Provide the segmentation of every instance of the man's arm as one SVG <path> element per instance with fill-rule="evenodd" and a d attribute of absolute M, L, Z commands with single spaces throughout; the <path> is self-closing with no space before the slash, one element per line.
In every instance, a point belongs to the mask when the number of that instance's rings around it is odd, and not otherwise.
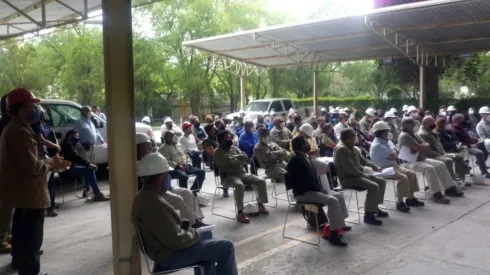
<path fill-rule="evenodd" d="M 358 168 L 358 164 L 354 163 L 350 155 L 349 149 L 345 147 L 341 147 L 337 149 L 336 156 L 336 164 L 339 164 L 344 171 L 344 172 L 347 176 L 354 177 L 360 177 L 364 176 L 364 173 Z M 352 149 L 355 150 L 357 149 Z"/>
<path fill-rule="evenodd" d="M 289 145 L 289 140 L 282 140 L 279 135 L 279 132 L 277 131 L 271 131 L 270 137 L 271 141 L 276 143 L 280 146 L 284 148 L 285 147 Z"/>
<path fill-rule="evenodd" d="M 26 132 L 21 132 L 14 136 L 4 137 L 7 138 L 7 142 L 11 148 L 15 148 L 16 151 L 13 155 L 13 161 L 16 162 L 26 175 L 35 176 L 40 176 L 44 175 L 51 169 L 50 165 L 39 159 L 36 154 L 38 149 L 33 141 L 30 133 Z"/>
<path fill-rule="evenodd" d="M 178 165 L 177 164 L 172 158 L 171 153 L 170 155 L 170 150 L 164 145 L 162 145 L 159 149 L 159 153 L 163 155 L 167 160 L 170 166 L 174 168 Z"/>

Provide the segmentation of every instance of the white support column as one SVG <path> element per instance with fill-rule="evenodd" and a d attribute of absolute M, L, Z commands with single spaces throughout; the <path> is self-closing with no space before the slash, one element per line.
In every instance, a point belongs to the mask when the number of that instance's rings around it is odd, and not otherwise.
<path fill-rule="evenodd" d="M 111 200 L 111 218 L 114 274 L 121 275 L 137 275 L 141 274 L 139 245 L 134 233 L 134 229 L 131 220 L 131 214 L 132 202 L 137 191 L 135 132 L 135 123 L 133 65 L 132 34 L 131 0 L 102 0 L 103 20 L 104 61 L 105 69 L 105 88 L 107 108 L 108 126 L 109 173 Z"/>
<path fill-rule="evenodd" d="M 423 66 L 419 66 L 419 107 L 425 110 L 427 103 L 427 99 L 426 80 L 426 67 Z"/>
<path fill-rule="evenodd" d="M 246 104 L 246 83 L 245 78 L 244 76 L 240 76 L 240 110 L 242 110 L 245 108 Z"/>
<path fill-rule="evenodd" d="M 314 71 L 313 74 L 313 112 L 317 115 L 319 114 L 318 110 L 319 100 L 318 101 L 319 93 L 319 89 L 318 84 L 319 86 L 318 73 L 319 73 L 318 71 Z"/>

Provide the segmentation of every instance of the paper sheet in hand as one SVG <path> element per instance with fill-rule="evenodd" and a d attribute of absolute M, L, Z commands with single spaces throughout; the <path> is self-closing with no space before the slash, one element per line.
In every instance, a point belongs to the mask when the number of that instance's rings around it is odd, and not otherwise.
<path fill-rule="evenodd" d="M 379 176 L 383 177 L 388 176 L 393 176 L 395 173 L 393 167 L 389 167 L 382 170 L 384 171 L 381 172 L 374 172 L 373 175 L 375 176 Z"/>
<path fill-rule="evenodd" d="M 398 155 L 398 158 L 408 162 L 411 163 L 415 163 L 417 160 L 419 153 L 417 152 L 414 154 L 413 155 L 410 148 L 406 146 L 402 146 Z"/>
<path fill-rule="evenodd" d="M 211 225 L 202 227 L 196 229 L 196 231 L 200 233 L 212 231 L 215 227 L 215 225 Z"/>
<path fill-rule="evenodd" d="M 320 162 L 321 161 L 326 163 L 333 162 L 333 157 L 319 157 L 317 158 Z"/>

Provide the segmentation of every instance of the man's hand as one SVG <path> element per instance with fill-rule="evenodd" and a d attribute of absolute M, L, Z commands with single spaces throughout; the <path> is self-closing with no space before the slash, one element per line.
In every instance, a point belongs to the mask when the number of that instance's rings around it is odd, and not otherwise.
<path fill-rule="evenodd" d="M 375 171 L 380 172 L 384 171 L 383 170 L 383 168 L 379 167 L 378 166 L 375 170 Z"/>
<path fill-rule="evenodd" d="M 93 164 L 89 164 L 88 168 L 94 171 L 97 171 L 98 169 L 98 167 L 97 166 Z"/>
<path fill-rule="evenodd" d="M 59 153 L 61 152 L 61 147 L 59 145 L 55 145 L 54 148 L 58 154 Z"/>
<path fill-rule="evenodd" d="M 389 158 L 392 160 L 396 160 L 397 158 L 397 154 L 393 152 L 389 155 Z"/>

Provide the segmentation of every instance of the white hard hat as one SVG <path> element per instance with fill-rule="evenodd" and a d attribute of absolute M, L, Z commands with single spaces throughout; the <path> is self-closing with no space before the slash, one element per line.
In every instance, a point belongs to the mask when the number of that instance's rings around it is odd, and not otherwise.
<path fill-rule="evenodd" d="M 244 110 L 240 110 L 239 113 L 241 114 L 245 114 Z"/>
<path fill-rule="evenodd" d="M 468 111 L 469 116 L 470 115 L 473 115 L 475 113 L 475 109 L 472 107 L 470 107 Z"/>
<path fill-rule="evenodd" d="M 272 116 L 276 115 L 275 111 L 272 110 L 270 113 L 271 117 Z"/>
<path fill-rule="evenodd" d="M 330 108 L 329 111 L 330 114 L 334 114 L 335 113 L 335 109 L 334 108 Z"/>
<path fill-rule="evenodd" d="M 151 143 L 151 141 L 148 135 L 147 135 L 143 133 L 136 133 L 136 139 L 135 137 L 136 143 L 136 145 L 144 143 Z"/>
<path fill-rule="evenodd" d="M 490 114 L 490 108 L 486 106 L 484 106 L 479 109 L 479 114 Z"/>
<path fill-rule="evenodd" d="M 322 107 L 320 111 L 322 112 L 326 112 L 328 110 L 324 107 Z"/>
<path fill-rule="evenodd" d="M 397 109 L 393 108 L 392 109 L 391 107 L 390 112 L 395 113 L 397 113 Z"/>
<path fill-rule="evenodd" d="M 380 121 L 376 122 L 373 126 L 373 132 L 375 132 L 385 130 L 390 130 L 390 128 L 388 124 L 386 122 L 382 121 Z"/>
<path fill-rule="evenodd" d="M 337 111 L 339 111 L 341 109 L 338 105 L 335 109 Z"/>
<path fill-rule="evenodd" d="M 197 193 L 196 199 L 197 199 L 199 205 L 202 206 L 208 206 L 210 201 L 208 197 L 209 196 L 205 196 L 207 195 L 201 193 Z"/>
<path fill-rule="evenodd" d="M 408 109 L 408 105 L 403 105 L 402 110 L 403 111 L 407 111 Z"/>
<path fill-rule="evenodd" d="M 142 118 L 142 123 L 148 122 L 146 123 L 151 123 L 151 119 L 147 116 L 146 116 Z"/>
<path fill-rule="evenodd" d="M 340 109 L 338 112 L 338 114 L 346 114 L 346 113 L 345 109 Z"/>
<path fill-rule="evenodd" d="M 419 110 L 414 106 L 409 106 L 407 110 L 408 113 L 410 113 L 414 111 L 415 111 Z"/>
<path fill-rule="evenodd" d="M 347 108 L 343 108 L 343 111 L 346 112 L 350 112 L 350 109 L 346 107 Z"/>
<path fill-rule="evenodd" d="M 255 214 L 259 212 L 258 204 L 250 202 L 244 206 L 244 212 L 247 214 Z"/>
<path fill-rule="evenodd" d="M 313 137 L 313 133 L 314 131 L 313 126 L 308 123 L 306 123 L 302 125 L 299 129 L 300 131 L 304 133 L 309 137 Z"/>
<path fill-rule="evenodd" d="M 269 112 L 265 111 L 264 111 L 262 115 L 265 117 L 265 116 L 269 116 L 270 115 Z"/>
<path fill-rule="evenodd" d="M 396 118 L 396 116 L 393 112 L 389 111 L 390 112 L 386 112 L 384 116 L 385 120 L 387 118 Z"/>
<path fill-rule="evenodd" d="M 168 123 L 169 122 L 173 123 L 173 120 L 169 117 L 167 117 L 164 121 L 164 123 Z"/>
<path fill-rule="evenodd" d="M 366 110 L 366 114 L 373 117 L 374 115 L 375 117 L 376 113 L 374 109 L 373 108 L 369 108 Z"/>
<path fill-rule="evenodd" d="M 330 108 L 328 109 L 334 109 L 334 106 L 332 105 L 328 107 Z"/>
<path fill-rule="evenodd" d="M 447 109 L 447 111 L 457 111 L 457 109 L 452 105 L 450 105 Z"/>
<path fill-rule="evenodd" d="M 152 153 L 145 156 L 141 159 L 139 169 L 139 173 L 138 173 L 140 177 L 156 175 L 157 175 L 174 170 L 169 165 L 167 159 L 164 157 L 159 153 Z"/>

